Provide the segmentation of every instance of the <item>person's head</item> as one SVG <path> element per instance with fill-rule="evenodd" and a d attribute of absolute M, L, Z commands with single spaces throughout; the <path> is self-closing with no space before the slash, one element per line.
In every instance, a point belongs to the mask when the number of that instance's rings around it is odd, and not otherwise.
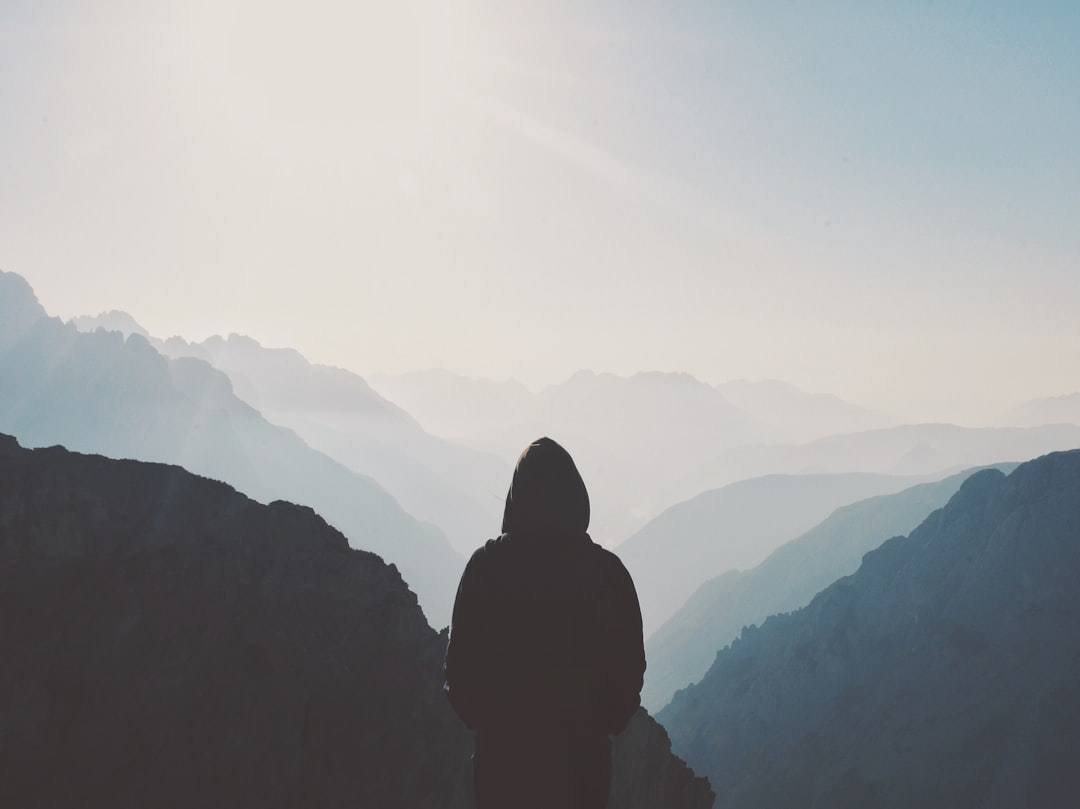
<path fill-rule="evenodd" d="M 587 532 L 590 516 L 590 503 L 585 485 L 569 453 L 551 438 L 543 437 L 530 444 L 520 456 L 515 468 L 503 515 L 502 529 L 504 533 L 535 530 L 577 534 Z"/>

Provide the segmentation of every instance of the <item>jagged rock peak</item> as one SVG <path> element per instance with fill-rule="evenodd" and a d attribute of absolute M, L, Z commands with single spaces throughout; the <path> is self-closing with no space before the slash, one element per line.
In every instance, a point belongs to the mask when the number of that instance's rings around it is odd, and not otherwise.
<path fill-rule="evenodd" d="M 47 317 L 47 313 L 39 302 L 29 283 L 21 275 L 0 270 L 0 339 L 12 339 L 31 327 L 39 320 Z"/>

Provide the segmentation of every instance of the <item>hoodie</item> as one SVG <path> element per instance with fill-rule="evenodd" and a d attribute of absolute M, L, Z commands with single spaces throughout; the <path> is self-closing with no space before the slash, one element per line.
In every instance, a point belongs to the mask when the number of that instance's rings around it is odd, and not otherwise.
<path fill-rule="evenodd" d="M 645 666 L 640 609 L 632 580 L 617 556 L 593 542 L 587 532 L 591 507 L 585 485 L 569 453 L 549 437 L 532 443 L 518 460 L 506 501 L 501 535 L 480 547 L 469 559 L 457 592 L 445 665 L 447 695 L 459 716 L 481 736 L 503 738 L 557 734 L 604 737 L 623 729 L 638 706 Z"/>

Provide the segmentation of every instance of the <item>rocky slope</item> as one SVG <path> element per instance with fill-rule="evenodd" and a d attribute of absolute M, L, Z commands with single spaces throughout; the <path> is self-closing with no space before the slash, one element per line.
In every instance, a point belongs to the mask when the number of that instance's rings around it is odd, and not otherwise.
<path fill-rule="evenodd" d="M 771 618 L 721 652 L 701 683 L 679 693 L 660 716 L 671 735 L 675 751 L 713 782 L 719 806 L 898 807 L 1071 807 L 1080 791 L 1080 600 L 1080 451 L 1051 454 L 1020 466 L 1008 476 L 991 469 L 970 477 L 944 509 L 935 512 L 906 538 L 894 538 L 866 556 L 858 572 L 831 585 L 800 611 Z"/>
<path fill-rule="evenodd" d="M 471 742 L 441 693 L 441 665 L 447 637 L 432 630 L 397 571 L 373 554 L 357 551 L 311 510 L 281 502 L 262 506 L 227 486 L 169 466 L 70 453 L 61 448 L 23 450 L 12 437 L 0 436 L 0 667 L 0 806 L 51 807 L 344 806 L 463 809 L 471 805 L 468 763 Z M 713 800 L 707 785 L 672 756 L 663 730 L 642 712 L 618 741 L 613 809 L 707 809 Z"/>
<path fill-rule="evenodd" d="M 283 499 L 313 507 L 334 526 L 344 532 L 354 546 L 376 552 L 399 567 L 435 627 L 447 625 L 456 584 L 465 562 L 436 527 L 414 520 L 380 485 L 313 449 L 291 431 L 271 423 L 235 395 L 227 376 L 195 358 L 166 359 L 137 333 L 125 338 L 114 332 L 83 333 L 46 315 L 26 281 L 12 273 L 0 273 L 0 331 L 0 431 L 13 434 L 26 446 L 63 445 L 71 449 L 149 461 L 177 463 L 194 472 L 227 482 L 260 502 Z"/>
<path fill-rule="evenodd" d="M 701 679 L 718 651 L 736 639 L 744 626 L 761 623 L 770 615 L 802 608 L 823 588 L 857 569 L 863 555 L 893 536 L 906 535 L 936 509 L 942 507 L 975 469 L 939 481 L 917 485 L 894 494 L 880 495 L 839 508 L 818 525 L 774 551 L 763 563 L 747 571 L 729 571 L 704 583 L 676 613 L 650 637 L 645 649 L 650 662 L 642 694 L 643 704 L 654 712 L 665 706 L 676 690 Z M 1015 464 L 1000 467 L 1011 470 Z"/>

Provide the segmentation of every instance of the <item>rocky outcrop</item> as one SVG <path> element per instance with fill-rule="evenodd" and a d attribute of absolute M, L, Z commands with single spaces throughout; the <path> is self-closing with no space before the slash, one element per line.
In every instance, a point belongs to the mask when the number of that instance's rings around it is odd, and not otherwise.
<path fill-rule="evenodd" d="M 468 760 L 472 741 L 442 695 L 442 660 L 447 637 L 432 630 L 396 569 L 372 554 L 355 550 L 312 510 L 281 502 L 262 506 L 229 487 L 170 466 L 75 454 L 60 448 L 29 450 L 0 435 L 0 789 L 0 807 L 319 807 L 340 806 L 463 809 L 471 805 Z M 663 730 L 642 714 L 619 743 L 616 809 L 705 809 L 712 804 L 707 785 L 671 756 Z"/>
<path fill-rule="evenodd" d="M 706 809 L 713 806 L 714 795 L 707 778 L 695 776 L 692 770 L 680 759 L 672 755 L 670 741 L 663 727 L 643 709 L 639 709 L 624 732 L 615 738 L 613 748 L 613 780 L 608 809 L 658 809 L 670 807 L 695 807 Z"/>
<path fill-rule="evenodd" d="M 800 611 L 771 618 L 723 650 L 701 683 L 678 693 L 660 717 L 671 735 L 675 752 L 711 779 L 720 806 L 733 809 L 767 806 L 848 807 L 1061 807 L 1073 805 L 1080 790 L 1080 591 L 1080 451 L 1053 454 L 1022 465 L 1007 477 L 995 469 L 971 476 L 944 508 L 935 512 L 907 537 L 894 538 L 865 556 L 859 571 L 829 586 Z"/>

